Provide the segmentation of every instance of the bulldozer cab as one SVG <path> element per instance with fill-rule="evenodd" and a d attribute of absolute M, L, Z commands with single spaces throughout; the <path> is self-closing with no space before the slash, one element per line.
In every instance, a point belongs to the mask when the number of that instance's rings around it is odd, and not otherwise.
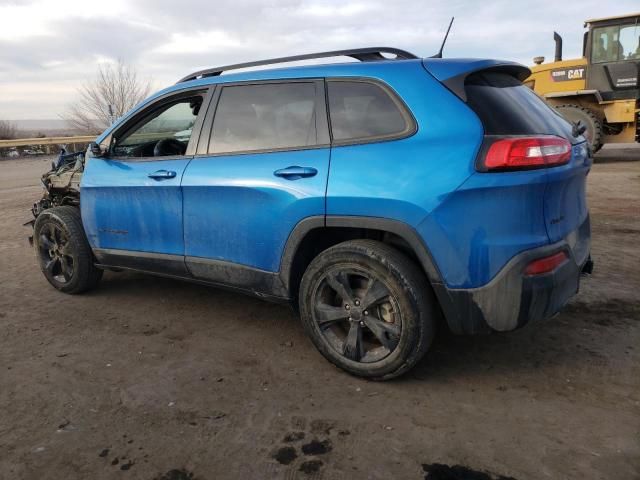
<path fill-rule="evenodd" d="M 640 95 L 640 90 L 638 81 L 640 69 L 640 14 L 629 16 L 587 20 L 584 27 L 589 27 L 585 43 L 585 56 L 588 61 L 586 88 L 598 91 L 603 101 L 629 99 L 638 99 Z"/>
<path fill-rule="evenodd" d="M 588 27 L 583 38 L 583 54 L 581 58 L 562 59 L 562 37 L 554 31 L 555 51 L 554 61 L 545 63 L 543 57 L 534 58 L 535 65 L 531 69 L 532 74 L 524 83 L 531 88 L 561 115 L 574 124 L 579 123 L 586 128 L 584 135 L 595 152 L 605 143 L 621 143 L 640 142 L 640 13 L 628 15 L 587 20 L 583 26 Z"/>

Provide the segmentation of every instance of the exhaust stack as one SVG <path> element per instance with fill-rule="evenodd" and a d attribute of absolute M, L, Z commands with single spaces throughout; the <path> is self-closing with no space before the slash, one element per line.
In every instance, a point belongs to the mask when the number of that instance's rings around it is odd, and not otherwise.
<path fill-rule="evenodd" d="M 558 33 L 554 31 L 554 35 L 553 36 L 555 43 L 555 61 L 557 62 L 562 60 L 562 38 Z"/>

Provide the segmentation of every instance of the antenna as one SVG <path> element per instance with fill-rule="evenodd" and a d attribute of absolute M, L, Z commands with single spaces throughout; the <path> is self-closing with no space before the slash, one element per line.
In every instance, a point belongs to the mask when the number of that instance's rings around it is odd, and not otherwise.
<path fill-rule="evenodd" d="M 451 28 L 455 17 L 452 17 L 448 27 L 441 46 L 440 49 L 437 54 L 436 54 L 429 58 L 442 58 L 443 50 L 445 45 Z"/>

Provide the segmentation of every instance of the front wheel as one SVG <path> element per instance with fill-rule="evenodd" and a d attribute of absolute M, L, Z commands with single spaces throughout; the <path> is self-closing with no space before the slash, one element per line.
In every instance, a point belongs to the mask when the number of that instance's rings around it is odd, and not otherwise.
<path fill-rule="evenodd" d="M 83 292 L 95 287 L 100 281 L 103 271 L 94 266 L 94 258 L 83 229 L 79 209 L 69 206 L 59 206 L 44 211 L 37 217 L 34 227 L 34 245 L 39 265 L 45 277 L 53 287 L 65 293 L 74 294 Z"/>
<path fill-rule="evenodd" d="M 368 240 L 356 240 L 342 243 L 328 249 L 314 259 L 305 272 L 300 286 L 299 305 L 303 326 L 318 350 L 332 363 L 353 375 L 380 380 L 385 380 L 401 375 L 412 367 L 424 356 L 432 341 L 439 311 L 430 286 L 421 270 L 405 255 L 384 243 Z"/>

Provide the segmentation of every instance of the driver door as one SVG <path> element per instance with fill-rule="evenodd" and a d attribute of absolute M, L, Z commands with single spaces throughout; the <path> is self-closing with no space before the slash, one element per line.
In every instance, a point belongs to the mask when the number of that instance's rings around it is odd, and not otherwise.
<path fill-rule="evenodd" d="M 83 224 L 90 244 L 99 262 L 105 265 L 132 268 L 154 272 L 185 275 L 181 181 L 184 170 L 193 157 L 209 95 L 207 88 L 187 91 L 163 97 L 142 110 L 113 132 L 108 153 L 105 157 L 87 159 L 81 183 L 81 205 Z"/>

